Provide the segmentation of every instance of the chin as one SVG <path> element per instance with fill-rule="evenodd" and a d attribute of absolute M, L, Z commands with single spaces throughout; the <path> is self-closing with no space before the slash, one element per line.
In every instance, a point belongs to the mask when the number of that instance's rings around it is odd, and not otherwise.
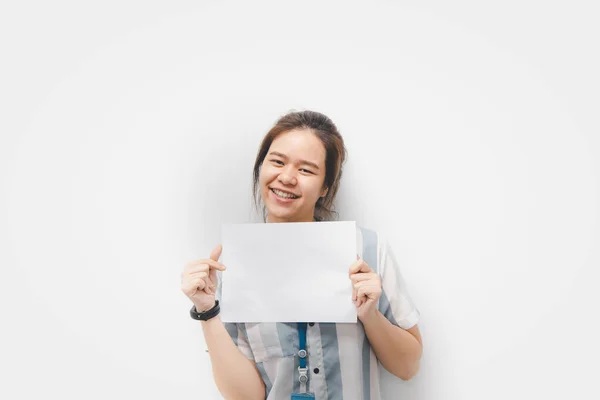
<path fill-rule="evenodd" d="M 297 217 L 298 213 L 294 210 L 283 210 L 279 209 L 276 207 L 268 207 L 268 205 L 266 209 L 267 213 L 267 217 L 269 216 L 272 218 L 274 218 L 285 221 L 293 221 L 298 218 Z"/>
<path fill-rule="evenodd" d="M 291 219 L 294 217 L 295 213 L 287 211 L 282 211 L 272 210 L 267 207 L 267 212 L 271 217 L 275 217 L 281 219 Z"/>

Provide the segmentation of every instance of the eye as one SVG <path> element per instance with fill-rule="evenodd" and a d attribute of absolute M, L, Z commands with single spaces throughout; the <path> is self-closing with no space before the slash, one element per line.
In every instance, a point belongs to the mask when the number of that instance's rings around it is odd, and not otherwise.
<path fill-rule="evenodd" d="M 279 164 L 283 165 L 283 162 L 279 160 L 272 159 L 271 161 L 277 163 L 281 163 Z"/>
<path fill-rule="evenodd" d="M 306 169 L 301 169 L 301 171 L 305 171 L 311 174 L 313 174 L 313 172 Z"/>

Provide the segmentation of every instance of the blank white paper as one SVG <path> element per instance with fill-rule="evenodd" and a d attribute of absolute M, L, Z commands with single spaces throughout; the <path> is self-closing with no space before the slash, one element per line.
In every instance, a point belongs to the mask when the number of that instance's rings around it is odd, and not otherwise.
<path fill-rule="evenodd" d="M 352 286 L 348 271 L 357 258 L 356 222 L 352 221 L 234 224 L 222 224 L 222 243 L 223 247 L 220 262 L 228 268 L 221 275 L 221 318 L 223 322 L 312 322 L 357 323 L 356 308 L 352 300 Z"/>

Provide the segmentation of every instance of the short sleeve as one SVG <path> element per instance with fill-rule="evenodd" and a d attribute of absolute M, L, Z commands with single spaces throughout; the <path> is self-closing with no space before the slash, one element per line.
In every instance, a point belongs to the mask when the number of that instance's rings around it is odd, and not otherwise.
<path fill-rule="evenodd" d="M 249 343 L 244 323 L 224 323 L 225 328 L 231 337 L 233 341 L 243 354 L 250 360 L 254 360 L 253 353 Z"/>
<path fill-rule="evenodd" d="M 406 285 L 400 271 L 399 265 L 387 240 L 383 239 L 378 245 L 379 270 L 382 282 L 382 293 L 379 304 L 379 309 L 382 314 L 395 325 L 404 329 L 408 329 L 416 325 L 420 317 L 420 313 L 411 298 L 407 290 Z"/>

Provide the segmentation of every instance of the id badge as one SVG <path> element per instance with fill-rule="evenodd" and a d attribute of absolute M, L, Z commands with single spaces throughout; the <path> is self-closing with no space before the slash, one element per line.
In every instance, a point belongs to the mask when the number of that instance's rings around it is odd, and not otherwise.
<path fill-rule="evenodd" d="M 315 395 L 312 393 L 292 393 L 291 398 L 291 400 L 315 400 Z"/>

